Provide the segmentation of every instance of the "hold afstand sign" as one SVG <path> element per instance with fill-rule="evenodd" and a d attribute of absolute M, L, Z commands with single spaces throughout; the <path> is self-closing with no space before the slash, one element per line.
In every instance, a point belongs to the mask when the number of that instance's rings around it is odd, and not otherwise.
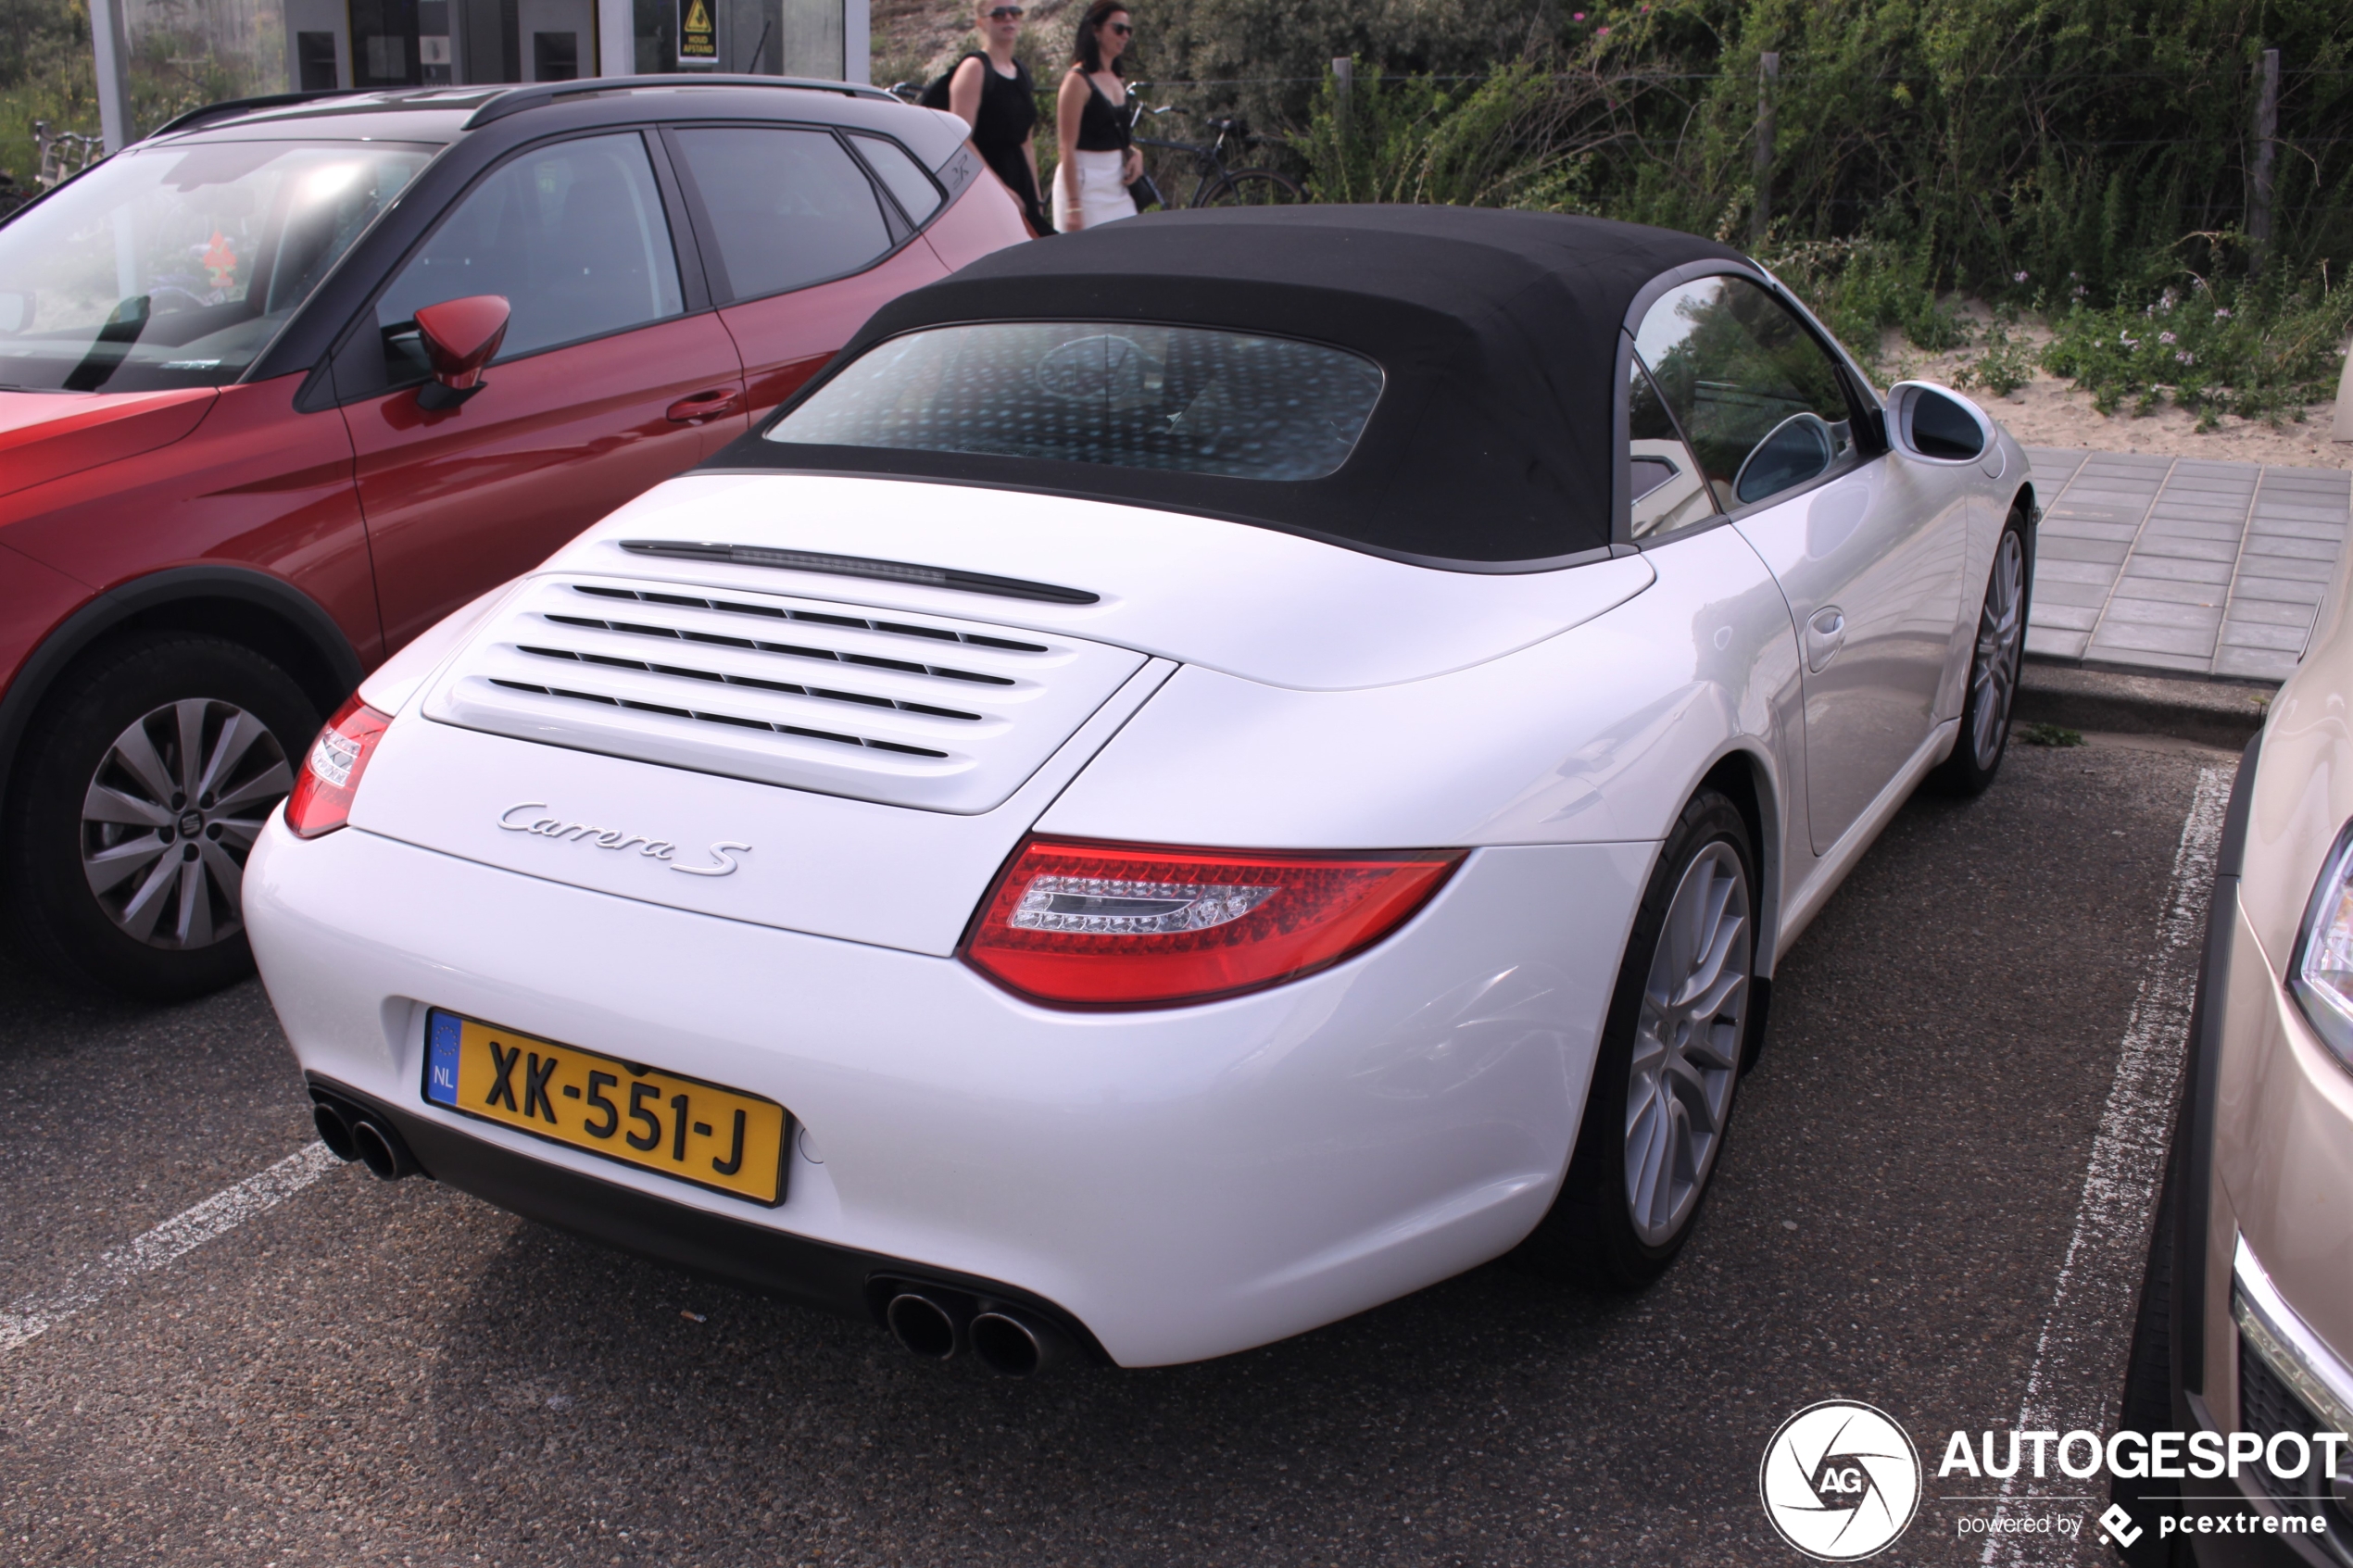
<path fill-rule="evenodd" d="M 681 66 L 716 66 L 720 60 L 712 0 L 678 0 L 678 61 Z"/>

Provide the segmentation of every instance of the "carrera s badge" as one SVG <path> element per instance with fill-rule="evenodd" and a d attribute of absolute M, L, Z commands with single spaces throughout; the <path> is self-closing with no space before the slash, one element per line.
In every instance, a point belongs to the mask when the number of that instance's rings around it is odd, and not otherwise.
<path fill-rule="evenodd" d="M 735 841 L 713 841 L 709 849 L 711 864 L 686 865 L 674 862 L 676 847 L 673 842 L 545 815 L 525 820 L 522 814 L 547 810 L 545 802 L 522 802 L 510 807 L 497 818 L 497 825 L 503 830 L 589 846 L 618 853 L 635 848 L 640 856 L 664 862 L 671 871 L 705 877 L 720 877 L 731 874 L 740 867 L 736 856 L 751 854 L 752 845 Z"/>

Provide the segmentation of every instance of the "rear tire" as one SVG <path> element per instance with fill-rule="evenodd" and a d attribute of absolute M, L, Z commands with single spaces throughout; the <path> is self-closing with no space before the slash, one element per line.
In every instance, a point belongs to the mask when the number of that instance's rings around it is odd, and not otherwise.
<path fill-rule="evenodd" d="M 1306 200 L 1304 190 L 1288 177 L 1268 169 L 1241 169 L 1229 172 L 1194 199 L 1195 207 L 1249 206 L 1299 205 Z"/>
<path fill-rule="evenodd" d="M 1736 1099 L 1755 955 L 1756 859 L 1744 819 L 1730 798 L 1704 788 L 1687 804 L 1668 835 L 1637 912 L 1608 1012 L 1578 1139 L 1561 1191 L 1520 1254 L 1538 1273 L 1627 1289 L 1645 1286 L 1664 1272 L 1690 1238 L 1717 1167 Z"/>
<path fill-rule="evenodd" d="M 134 636 L 103 649 L 59 681 L 26 734 L 0 847 L 11 915 L 31 956 L 66 977 L 159 1000 L 191 998 L 233 983 L 253 972 L 241 914 L 242 872 L 254 835 L 292 785 L 293 771 L 321 719 L 292 677 L 261 656 L 225 639 L 159 632 Z"/>
<path fill-rule="evenodd" d="M 2013 508 L 1998 539 L 1974 641 L 1966 700 L 1953 753 L 1933 775 L 1938 784 L 1949 793 L 1974 797 L 1989 787 L 1999 771 L 2012 725 L 2031 595 L 2023 513 Z"/>

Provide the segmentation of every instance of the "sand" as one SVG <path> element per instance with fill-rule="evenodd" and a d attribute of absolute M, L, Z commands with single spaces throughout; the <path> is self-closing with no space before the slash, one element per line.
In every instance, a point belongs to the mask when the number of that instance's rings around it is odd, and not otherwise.
<path fill-rule="evenodd" d="M 2023 445 L 2291 466 L 2353 469 L 2353 441 L 2336 442 L 2334 401 L 2304 408 L 2300 423 L 2290 413 L 2277 425 L 2224 415 L 2216 430 L 2199 433 L 2195 414 L 2170 405 L 2137 418 L 2127 410 L 2105 417 L 2093 407 L 2091 396 L 2066 381 L 2038 372 L 2033 381 L 2003 398 L 1978 390 L 1969 393 Z M 1949 385 L 1960 367 L 1983 352 L 1978 346 L 1945 354 L 1926 354 L 1893 337 L 1883 347 L 1881 372 L 1887 380 L 1919 379 Z"/>

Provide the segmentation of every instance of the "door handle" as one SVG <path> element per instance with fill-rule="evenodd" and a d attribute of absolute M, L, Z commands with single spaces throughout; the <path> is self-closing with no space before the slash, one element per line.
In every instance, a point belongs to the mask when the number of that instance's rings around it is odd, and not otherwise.
<path fill-rule="evenodd" d="M 1847 630 L 1846 621 L 1841 608 L 1831 606 L 1818 609 L 1807 623 L 1806 643 L 1806 661 L 1809 672 L 1820 672 L 1842 647 Z"/>
<path fill-rule="evenodd" d="M 736 414 L 744 407 L 743 393 L 732 388 L 722 388 L 692 395 L 672 404 L 665 413 L 670 422 L 698 423 Z"/>

